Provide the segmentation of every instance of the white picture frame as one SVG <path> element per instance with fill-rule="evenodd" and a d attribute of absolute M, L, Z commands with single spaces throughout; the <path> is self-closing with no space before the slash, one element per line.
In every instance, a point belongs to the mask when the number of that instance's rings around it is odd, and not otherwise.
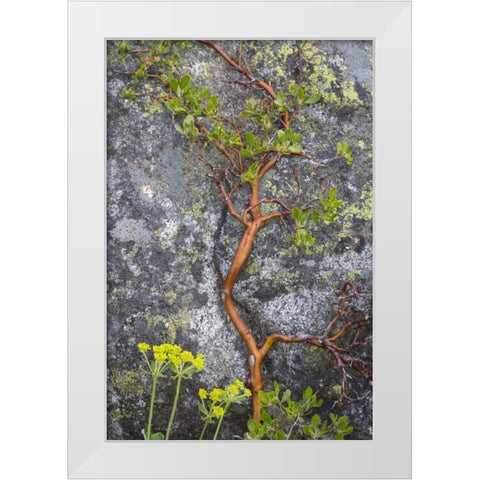
<path fill-rule="evenodd" d="M 68 181 L 68 284 L 69 346 L 68 473 L 70 478 L 411 478 L 411 2 L 407 1 L 218 1 L 95 2 L 78 0 L 69 2 Z M 148 442 L 106 441 L 105 416 L 105 298 L 105 40 L 116 38 L 240 39 L 370 39 L 374 40 L 375 64 L 374 190 L 375 194 L 374 313 L 374 437 L 369 441 L 275 442 L 190 442 L 186 441 Z"/>

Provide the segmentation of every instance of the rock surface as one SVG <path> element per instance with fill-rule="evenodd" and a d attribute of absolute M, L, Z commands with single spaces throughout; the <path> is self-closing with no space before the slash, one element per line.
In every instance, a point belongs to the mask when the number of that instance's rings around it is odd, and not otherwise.
<path fill-rule="evenodd" d="M 205 370 L 184 384 L 172 435 L 174 439 L 197 439 L 202 426 L 196 404 L 199 386 L 208 389 L 224 386 L 237 378 L 248 384 L 246 348 L 224 311 L 219 292 L 244 227 L 229 216 L 217 189 L 174 126 L 170 112 L 153 101 L 142 99 L 129 105 L 121 90 L 131 82 L 131 57 L 119 55 L 117 45 L 109 41 L 107 72 L 107 351 L 108 376 L 107 395 L 108 422 L 107 438 L 113 440 L 139 440 L 148 415 L 150 378 L 140 372 L 141 358 L 136 346 L 140 341 L 152 344 L 177 343 L 185 349 L 205 354 Z M 304 51 L 303 82 L 335 93 L 328 100 L 301 110 L 294 127 L 303 133 L 303 146 L 318 160 L 333 156 L 338 140 L 355 146 L 353 166 L 340 161 L 318 166 L 295 159 L 305 189 L 313 193 L 321 177 L 329 180 L 344 201 L 339 218 L 335 223 L 317 228 L 314 255 L 307 255 L 287 241 L 291 225 L 270 222 L 258 235 L 249 258 L 233 291 L 237 307 L 260 345 L 271 332 L 293 334 L 300 331 L 319 335 L 333 316 L 344 282 L 352 279 L 361 295 L 352 312 L 372 314 L 373 235 L 372 100 L 373 78 L 372 43 L 367 41 L 310 41 Z M 336 398 L 342 375 L 327 352 L 303 345 L 276 344 L 264 364 L 265 389 L 270 390 L 275 379 L 298 398 L 308 385 L 325 401 L 319 416 L 326 418 Z M 207 46 L 190 42 L 181 51 L 181 74 L 189 73 L 194 84 L 207 86 L 221 100 L 226 111 L 242 112 L 247 98 L 264 98 L 261 91 L 245 84 L 245 80 Z M 267 80 L 279 91 L 298 75 L 296 42 L 245 42 L 243 52 L 255 77 Z M 372 396 L 362 401 L 337 405 L 333 412 L 348 415 L 354 430 L 348 439 L 370 439 L 372 435 Z M 243 439 L 251 406 L 235 404 L 223 422 L 220 439 Z M 291 164 L 284 162 L 264 182 L 264 195 L 288 196 L 295 181 Z M 165 430 L 174 391 L 172 380 L 166 380 L 159 390 L 154 418 L 157 430 Z M 218 42 L 233 56 L 239 42 Z M 361 379 L 356 387 L 359 394 L 371 387 Z"/>

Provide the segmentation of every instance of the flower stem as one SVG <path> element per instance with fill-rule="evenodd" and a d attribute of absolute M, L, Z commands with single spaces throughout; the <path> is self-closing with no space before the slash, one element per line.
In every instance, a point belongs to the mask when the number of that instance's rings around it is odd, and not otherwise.
<path fill-rule="evenodd" d="M 213 440 L 216 440 L 218 435 L 219 431 L 223 418 L 223 417 L 224 416 L 220 417 L 214 436 Z"/>
<path fill-rule="evenodd" d="M 157 379 L 156 375 L 152 375 L 153 382 L 152 385 L 152 389 L 150 406 L 148 422 L 147 427 L 147 440 L 151 440 L 151 432 L 153 413 L 154 403 L 156 391 L 156 383 Z"/>
<path fill-rule="evenodd" d="M 170 432 L 173 422 L 180 392 L 180 388 L 182 376 L 179 376 L 178 379 L 174 401 L 166 433 L 165 440 L 168 440 Z"/>
<path fill-rule="evenodd" d="M 208 424 L 208 419 L 206 422 L 205 420 L 204 426 L 202 430 L 201 434 L 199 438 L 199 440 L 202 440 L 207 428 Z"/>

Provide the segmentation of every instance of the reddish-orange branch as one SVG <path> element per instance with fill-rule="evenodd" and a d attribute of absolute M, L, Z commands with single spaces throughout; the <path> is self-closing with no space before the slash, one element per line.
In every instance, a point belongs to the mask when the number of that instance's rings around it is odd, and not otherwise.
<path fill-rule="evenodd" d="M 256 234 L 264 223 L 262 219 L 252 221 L 245 231 L 239 244 L 222 289 L 222 293 L 224 296 L 224 304 L 226 311 L 235 327 L 247 346 L 248 352 L 248 363 L 250 371 L 250 383 L 252 391 L 252 399 L 253 417 L 255 421 L 260 421 L 260 402 L 258 394 L 263 388 L 263 381 L 261 371 L 261 365 L 262 361 L 259 350 L 250 330 L 242 320 L 235 307 L 233 302 L 232 291 L 239 274 L 245 263 L 249 255 Z"/>
<path fill-rule="evenodd" d="M 254 77 L 248 69 L 243 68 L 236 62 L 224 51 L 219 47 L 212 41 L 206 40 L 200 41 L 200 42 L 208 45 L 212 48 L 228 62 L 232 66 L 238 71 L 247 77 L 251 81 L 262 88 L 270 95 L 272 99 L 276 99 L 277 97 L 276 93 L 272 87 L 265 82 L 260 80 L 255 79 Z"/>

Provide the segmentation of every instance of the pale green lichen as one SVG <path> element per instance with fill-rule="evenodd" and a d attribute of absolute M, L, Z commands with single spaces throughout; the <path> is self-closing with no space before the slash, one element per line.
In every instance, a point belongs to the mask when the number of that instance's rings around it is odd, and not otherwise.
<path fill-rule="evenodd" d="M 281 65 L 285 65 L 288 57 L 294 53 L 295 51 L 293 47 L 287 43 L 282 43 L 277 53 L 277 59 L 276 57 L 277 62 L 281 63 Z M 276 65 L 275 68 L 278 77 L 284 77 L 285 75 L 284 69 L 280 65 Z"/>
<path fill-rule="evenodd" d="M 331 392 L 336 396 L 340 395 L 342 390 L 342 386 L 339 384 L 334 384 L 336 385 L 331 385 L 330 388 Z"/>
<path fill-rule="evenodd" d="M 354 106 L 358 106 L 363 104 L 358 95 L 357 91 L 355 90 L 355 86 L 353 81 L 344 81 L 342 87 L 342 92 L 343 98 L 345 103 Z"/>
<path fill-rule="evenodd" d="M 126 419 L 132 418 L 134 414 L 134 412 L 130 411 L 123 412 L 118 409 L 115 409 L 109 413 L 112 419 L 113 418 L 117 422 L 125 418 Z"/>
<path fill-rule="evenodd" d="M 179 227 L 174 221 L 170 220 L 162 220 L 163 226 L 156 229 L 154 234 L 159 238 L 162 248 L 166 248 L 172 246 L 174 238 L 177 236 Z"/>
<path fill-rule="evenodd" d="M 270 181 L 271 180 L 266 179 L 263 183 L 263 188 L 268 191 L 271 195 L 273 197 L 279 198 L 277 196 L 277 186 Z"/>
<path fill-rule="evenodd" d="M 167 300 L 168 305 L 171 306 L 174 304 L 178 294 L 173 291 L 167 291 L 164 296 Z"/>
<path fill-rule="evenodd" d="M 304 358 L 304 362 L 306 366 L 315 367 L 319 366 L 317 365 L 322 365 L 324 361 L 324 358 L 322 350 L 316 347 L 310 347 Z"/>
<path fill-rule="evenodd" d="M 191 209 L 186 209 L 188 208 L 182 207 L 180 208 L 180 212 L 184 215 L 192 216 L 193 217 L 198 220 L 198 219 L 202 218 L 202 212 L 203 214 L 202 206 L 200 203 L 196 202 L 194 204 L 193 202 Z"/>
<path fill-rule="evenodd" d="M 187 252 L 191 263 L 194 264 L 198 261 L 200 255 L 198 249 L 191 247 Z"/>
<path fill-rule="evenodd" d="M 142 396 L 144 394 L 144 390 L 141 385 L 140 378 L 141 380 L 141 372 L 136 370 L 132 370 L 122 371 L 118 369 L 114 369 L 112 373 L 110 378 L 112 386 L 117 390 L 120 394 L 125 395 Z"/>
<path fill-rule="evenodd" d="M 300 277 L 300 272 L 298 271 L 291 272 L 287 270 L 277 272 L 273 273 L 272 278 L 273 284 L 283 284 L 286 282 L 285 281 L 297 279 Z"/>
<path fill-rule="evenodd" d="M 372 220 L 373 216 L 373 186 L 371 182 L 368 182 L 363 189 L 359 200 L 346 206 L 342 211 L 340 215 L 343 220 L 344 231 L 353 218 L 355 218 L 366 221 Z"/>
<path fill-rule="evenodd" d="M 167 320 L 162 316 L 160 315 L 152 315 L 154 316 L 147 315 L 145 318 L 147 324 L 149 328 L 154 328 L 159 324 L 165 324 Z"/>
<path fill-rule="evenodd" d="M 145 109 L 144 117 L 147 118 L 154 114 L 158 113 L 158 114 L 163 112 L 163 106 L 161 102 L 153 98 L 147 98 L 144 104 L 144 111 Z"/>
<path fill-rule="evenodd" d="M 246 267 L 245 269 L 248 274 L 253 275 L 253 274 L 257 274 L 260 270 L 258 263 L 254 261 L 250 261 Z"/>
<path fill-rule="evenodd" d="M 158 314 L 153 316 L 149 315 L 144 317 L 149 328 L 154 328 L 161 324 L 166 328 L 167 341 L 170 343 L 175 343 L 178 331 L 185 335 L 189 333 L 190 327 L 188 320 L 189 320 L 189 312 L 188 308 L 182 308 L 174 315 L 170 316 L 167 318 Z"/>
<path fill-rule="evenodd" d="M 345 273 L 345 281 L 353 281 L 359 274 L 360 276 L 360 271 L 358 270 L 352 270 Z"/>

